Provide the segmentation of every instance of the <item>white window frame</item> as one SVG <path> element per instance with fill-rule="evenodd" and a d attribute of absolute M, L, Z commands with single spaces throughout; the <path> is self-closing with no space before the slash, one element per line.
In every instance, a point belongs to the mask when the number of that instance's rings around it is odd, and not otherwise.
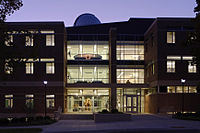
<path fill-rule="evenodd" d="M 46 65 L 46 74 L 55 74 L 55 63 L 53 62 L 47 62 Z"/>
<path fill-rule="evenodd" d="M 167 34 L 167 43 L 170 44 L 174 44 L 175 42 L 175 32 L 173 31 L 168 31 Z"/>
<path fill-rule="evenodd" d="M 55 95 L 46 95 L 46 107 L 50 109 L 56 108 L 55 107 Z M 53 103 L 50 103 L 51 102 Z M 50 107 L 50 105 L 51 105 L 51 106 Z"/>
<path fill-rule="evenodd" d="M 192 64 L 192 61 L 188 61 L 188 73 L 197 73 L 197 69 L 196 64 Z"/>
<path fill-rule="evenodd" d="M 167 60 L 167 73 L 175 73 L 176 70 L 175 69 L 176 64 L 174 60 Z"/>
<path fill-rule="evenodd" d="M 25 66 L 26 64 L 26 74 L 33 74 L 34 72 L 34 63 L 30 62 L 26 62 Z"/>
<path fill-rule="evenodd" d="M 25 46 L 30 47 L 31 46 L 32 48 L 33 44 L 33 36 L 25 36 Z"/>
<path fill-rule="evenodd" d="M 55 35 L 53 34 L 49 34 L 51 35 L 46 35 L 46 46 L 55 46 Z"/>
<path fill-rule="evenodd" d="M 5 95 L 5 108 L 9 109 L 13 108 L 13 95 L 11 94 L 7 94 L 9 95 Z M 6 104 L 7 103 L 9 104 Z M 7 105 L 9 106 L 6 106 Z"/>

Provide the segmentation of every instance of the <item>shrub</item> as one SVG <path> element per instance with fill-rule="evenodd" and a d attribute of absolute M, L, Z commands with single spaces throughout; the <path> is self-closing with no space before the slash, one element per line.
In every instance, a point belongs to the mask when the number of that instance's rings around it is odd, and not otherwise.
<path fill-rule="evenodd" d="M 37 115 L 36 120 L 43 120 L 45 118 L 42 116 L 38 116 Z"/>
<path fill-rule="evenodd" d="M 0 125 L 5 125 L 9 124 L 9 120 L 6 118 L 1 118 L 0 121 Z"/>
<path fill-rule="evenodd" d="M 112 108 L 111 113 L 119 113 L 118 109 L 113 109 Z"/>
<path fill-rule="evenodd" d="M 101 113 L 109 113 L 107 109 L 103 109 Z"/>

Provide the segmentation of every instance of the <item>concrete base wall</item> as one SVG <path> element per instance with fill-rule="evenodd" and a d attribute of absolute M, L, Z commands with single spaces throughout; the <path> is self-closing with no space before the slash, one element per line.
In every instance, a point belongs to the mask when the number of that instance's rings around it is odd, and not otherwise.
<path fill-rule="evenodd" d="M 187 112 L 193 112 L 200 111 L 200 94 L 195 94 L 197 93 L 191 94 L 193 93 L 188 94 L 174 93 L 161 93 L 159 94 L 154 94 L 146 95 L 145 98 L 145 112 L 148 113 L 159 113 L 176 112 L 180 112 L 182 111 L 182 107 L 184 107 L 184 111 Z M 184 106 L 181 105 L 184 103 Z"/>

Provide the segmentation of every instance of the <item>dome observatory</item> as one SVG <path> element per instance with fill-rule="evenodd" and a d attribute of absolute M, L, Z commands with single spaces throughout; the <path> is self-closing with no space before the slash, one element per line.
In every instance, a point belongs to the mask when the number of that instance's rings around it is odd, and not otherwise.
<path fill-rule="evenodd" d="M 92 14 L 86 13 L 81 15 L 75 20 L 74 25 L 75 26 L 83 26 L 90 25 L 101 24 L 100 20 L 94 15 Z"/>

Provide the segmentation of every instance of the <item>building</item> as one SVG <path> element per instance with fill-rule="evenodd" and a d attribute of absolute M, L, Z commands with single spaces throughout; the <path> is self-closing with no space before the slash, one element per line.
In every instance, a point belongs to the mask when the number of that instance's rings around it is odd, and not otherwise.
<path fill-rule="evenodd" d="M 42 115 L 46 113 L 51 114 L 55 111 L 61 108 L 64 113 L 74 113 L 97 112 L 106 109 L 110 110 L 116 108 L 120 111 L 124 112 L 139 113 L 165 113 L 182 111 L 191 112 L 198 111 L 200 106 L 199 102 L 200 96 L 197 92 L 196 87 L 199 81 L 199 71 L 195 64 L 191 63 L 192 59 L 192 50 L 197 46 L 184 46 L 183 43 L 186 38 L 188 33 L 194 31 L 194 29 L 191 18 L 130 18 L 128 21 L 102 24 L 93 14 L 83 14 L 77 18 L 73 27 L 65 27 L 63 22 L 8 22 L 9 36 L 13 46 L 9 46 L 9 43 L 5 43 L 10 51 L 20 51 L 12 53 L 10 58 L 20 58 L 23 60 L 22 65 L 12 66 L 8 65 L 10 59 L 1 60 L 0 99 L 1 115 L 11 115 L 38 114 Z"/>

